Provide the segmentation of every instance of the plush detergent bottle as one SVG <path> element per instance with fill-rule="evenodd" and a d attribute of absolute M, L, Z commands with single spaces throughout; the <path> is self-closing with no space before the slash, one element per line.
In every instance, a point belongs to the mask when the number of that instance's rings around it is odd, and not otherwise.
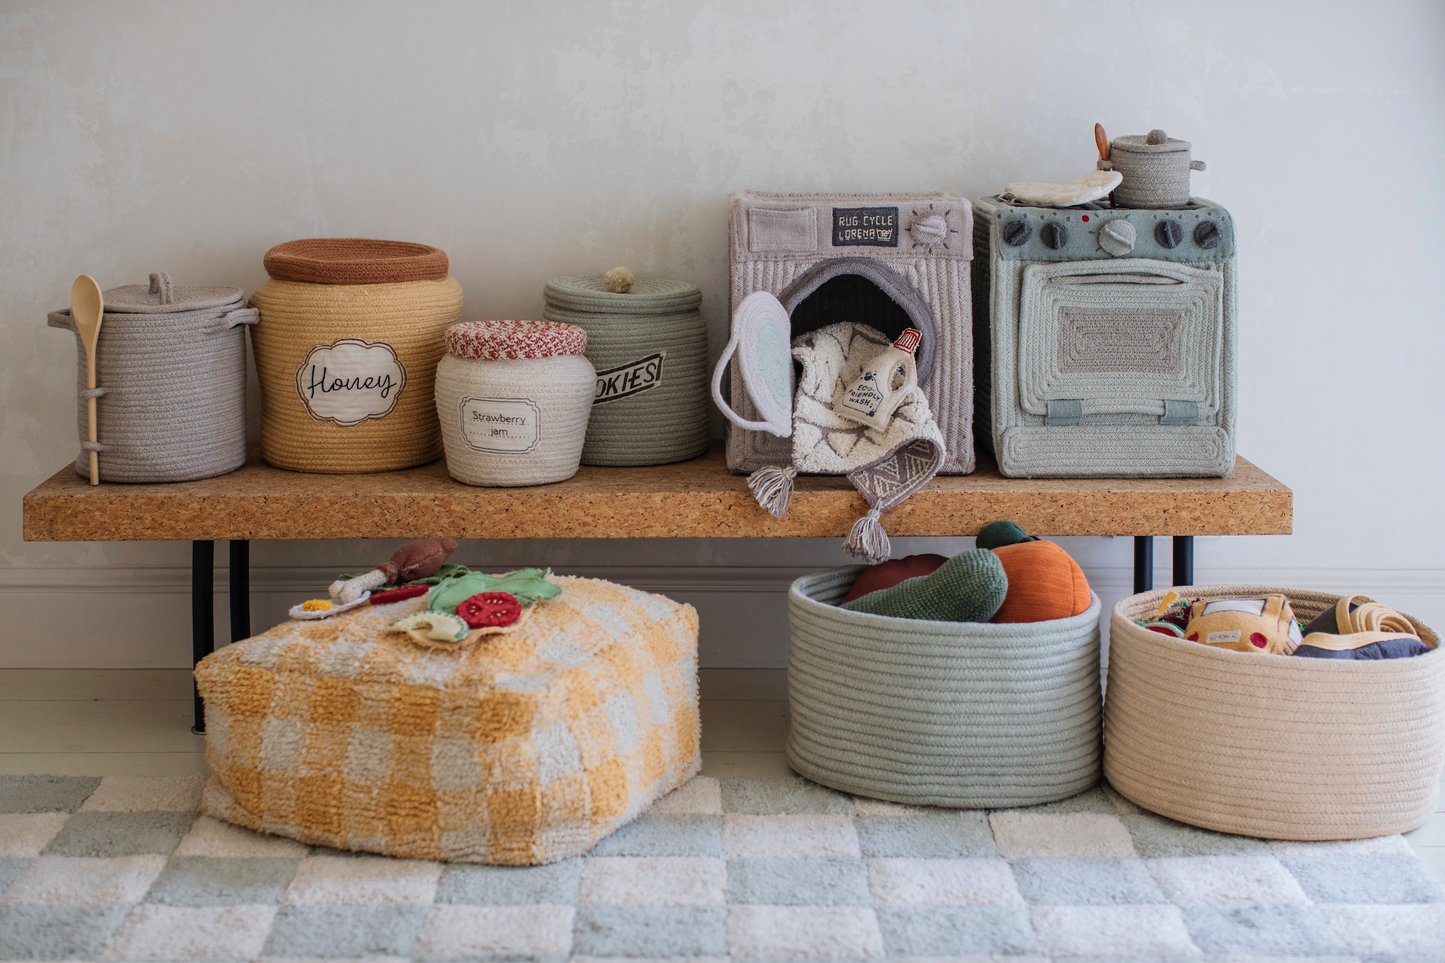
<path fill-rule="evenodd" d="M 840 416 L 881 430 L 885 429 L 910 390 L 917 385 L 917 371 L 914 355 L 923 335 L 916 329 L 908 327 L 890 347 L 886 348 L 865 366 L 859 378 L 838 393 L 834 400 L 834 412 Z"/>

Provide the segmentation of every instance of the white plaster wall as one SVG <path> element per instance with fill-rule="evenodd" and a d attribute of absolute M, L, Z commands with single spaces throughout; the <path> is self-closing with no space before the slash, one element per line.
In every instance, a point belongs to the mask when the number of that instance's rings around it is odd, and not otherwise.
<path fill-rule="evenodd" d="M 1017 179 L 1064 180 L 1092 168 L 1094 121 L 1116 135 L 1164 127 L 1210 164 L 1193 189 L 1231 208 L 1239 230 L 1242 342 L 1240 452 L 1295 488 L 1295 535 L 1199 541 L 1198 578 L 1365 590 L 1445 626 L 1445 521 L 1439 481 L 1445 454 L 1441 305 L 1445 7 L 1435 1 L 1370 3 L 808 3 L 786 0 L 673 3 L 388 4 L 353 3 L 0 3 L 0 627 L 0 666 L 177 666 L 189 664 L 185 544 L 23 544 L 20 496 L 73 457 L 73 343 L 43 323 L 82 272 L 112 287 L 166 269 L 184 283 L 262 284 L 262 252 L 281 240 L 322 235 L 403 238 L 442 246 L 466 292 L 465 318 L 538 316 L 546 277 L 622 265 L 697 281 L 716 354 L 726 335 L 726 196 L 735 189 L 946 190 L 978 197 Z M 782 588 L 793 574 L 846 560 L 834 542 L 700 541 L 471 543 L 460 557 L 479 564 L 539 563 L 630 580 L 700 604 L 706 665 L 781 665 L 786 654 Z M 258 627 L 340 570 L 387 557 L 395 543 L 261 543 L 255 545 Z M 1067 540 L 1107 599 L 1128 591 L 1129 539 Z M 968 541 L 903 540 L 898 549 L 956 551 Z M 1167 579 L 1168 543 L 1159 542 L 1160 579 Z"/>

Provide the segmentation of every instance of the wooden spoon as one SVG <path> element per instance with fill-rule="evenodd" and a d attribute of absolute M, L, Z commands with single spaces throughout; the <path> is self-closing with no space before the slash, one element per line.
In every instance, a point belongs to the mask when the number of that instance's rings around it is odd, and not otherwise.
<path fill-rule="evenodd" d="M 1101 124 L 1097 123 L 1094 126 L 1095 143 L 1100 155 L 1100 159 L 1105 161 L 1109 160 L 1111 145 Z M 1111 209 L 1115 207 L 1114 193 L 1112 191 L 1109 195 L 1110 207 Z"/>
<path fill-rule="evenodd" d="M 72 315 L 87 356 L 87 388 L 93 391 L 96 387 L 96 355 L 103 312 L 103 298 L 98 283 L 89 275 L 81 275 L 74 283 L 72 289 Z M 91 396 L 88 400 L 89 441 L 95 443 L 98 439 L 96 398 Z M 99 485 L 98 456 L 97 450 L 91 449 L 89 453 L 90 485 Z"/>

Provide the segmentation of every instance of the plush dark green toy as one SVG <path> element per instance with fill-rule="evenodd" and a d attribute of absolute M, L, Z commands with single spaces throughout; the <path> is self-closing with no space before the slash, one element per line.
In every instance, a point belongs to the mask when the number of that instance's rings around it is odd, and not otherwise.
<path fill-rule="evenodd" d="M 907 579 L 894 586 L 867 594 L 842 605 L 844 609 L 894 617 L 942 621 L 986 622 L 999 610 L 1007 594 L 1008 585 L 1003 566 L 997 556 L 986 548 L 957 554 L 931 574 Z"/>
<path fill-rule="evenodd" d="M 1001 520 L 989 523 L 982 529 L 976 538 L 976 547 L 982 549 L 994 549 L 1004 546 L 1026 542 L 1039 541 L 1036 537 L 1026 534 L 1020 526 L 1012 521 Z"/>

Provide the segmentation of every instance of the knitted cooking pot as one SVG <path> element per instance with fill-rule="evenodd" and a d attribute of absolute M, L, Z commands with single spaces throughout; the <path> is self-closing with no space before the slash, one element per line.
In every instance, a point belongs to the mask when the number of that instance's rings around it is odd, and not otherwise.
<path fill-rule="evenodd" d="M 1134 623 L 1134 619 L 1154 615 L 1166 589 L 1123 598 L 1112 611 L 1105 723 L 1105 774 L 1114 788 L 1138 805 L 1177 820 L 1213 830 L 1276 839 L 1315 840 L 1375 837 L 1413 830 L 1434 812 L 1445 753 L 1445 662 L 1435 632 L 1408 615 L 1420 639 L 1435 650 L 1421 656 L 1379 661 L 1317 659 L 1226 650 L 1155 633 Z M 1297 617 L 1306 622 L 1339 600 L 1334 594 L 1252 585 L 1217 585 L 1188 587 L 1188 597 L 1210 600 L 1280 594 L 1289 598 Z"/>
<path fill-rule="evenodd" d="M 239 469 L 245 462 L 245 325 L 254 323 L 258 313 L 243 306 L 244 291 L 230 286 L 175 286 L 169 275 L 158 271 L 147 285 L 131 285 L 105 290 L 103 320 L 97 346 L 97 388 L 98 466 L 101 480 L 109 482 L 174 482 L 206 478 Z M 77 332 L 78 429 L 81 447 L 75 470 L 89 476 L 86 352 Z M 48 325 L 73 332 L 77 330 L 69 309 L 49 314 Z"/>
<path fill-rule="evenodd" d="M 423 245 L 352 239 L 313 239 L 280 245 L 267 253 L 266 264 L 273 277 L 250 298 L 262 317 L 251 334 L 262 393 L 262 438 L 265 460 L 278 467 L 313 472 L 371 472 L 406 468 L 435 460 L 443 450 L 433 399 L 434 370 L 444 350 L 444 332 L 461 314 L 462 289 L 447 273 L 446 255 Z"/>

